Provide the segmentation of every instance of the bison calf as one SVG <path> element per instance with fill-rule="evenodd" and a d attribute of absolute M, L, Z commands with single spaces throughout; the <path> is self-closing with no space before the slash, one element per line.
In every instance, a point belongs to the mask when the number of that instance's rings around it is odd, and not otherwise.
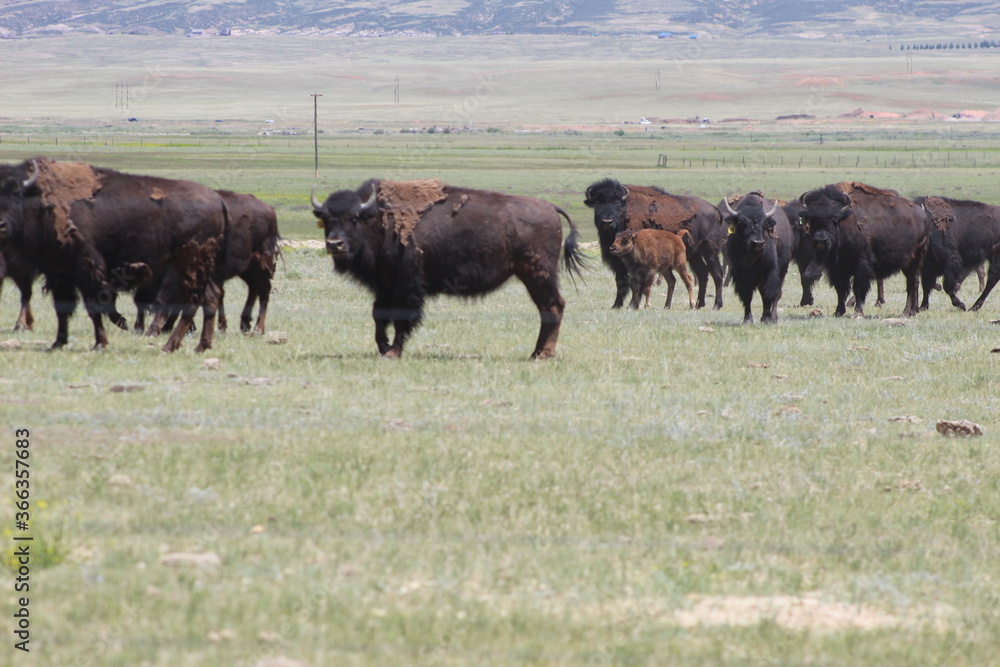
<path fill-rule="evenodd" d="M 691 234 L 686 230 L 682 230 L 677 234 L 663 230 L 644 229 L 637 231 L 625 231 L 617 234 L 610 248 L 611 253 L 623 261 L 627 268 L 632 292 L 631 308 L 638 309 L 641 295 L 645 295 L 645 307 L 649 307 L 650 292 L 657 272 L 667 280 L 668 292 L 664 308 L 670 308 L 676 281 L 673 271 L 677 271 L 687 288 L 690 308 L 696 308 L 693 290 L 693 281 L 687 269 L 687 252 L 682 236 Z"/>

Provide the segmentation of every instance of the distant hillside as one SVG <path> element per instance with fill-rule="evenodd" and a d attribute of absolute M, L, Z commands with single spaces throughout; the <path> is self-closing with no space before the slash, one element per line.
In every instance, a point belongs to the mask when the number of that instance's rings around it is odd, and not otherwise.
<path fill-rule="evenodd" d="M 853 36 L 882 36 L 901 38 L 941 35 L 987 37 L 1000 31 L 1000 5 L 988 0 L 669 0 L 333 0 L 246 0 L 242 2 L 157 0 L 131 4 L 120 0 L 0 0 L 0 38 L 41 37 L 80 31 L 101 34 L 163 34 L 222 35 L 252 33 L 289 34 L 317 33 L 351 36 L 488 34 L 493 33 L 550 34 L 656 34 L 660 32 L 698 32 L 728 36 L 787 35 L 802 37 Z"/>

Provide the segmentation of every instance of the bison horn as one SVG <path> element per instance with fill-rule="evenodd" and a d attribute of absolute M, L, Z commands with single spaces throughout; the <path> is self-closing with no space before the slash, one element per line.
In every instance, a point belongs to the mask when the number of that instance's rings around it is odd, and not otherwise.
<path fill-rule="evenodd" d="M 372 187 L 372 191 L 367 201 L 363 202 L 361 205 L 361 211 L 365 212 L 372 208 L 376 204 L 377 194 L 375 186 L 373 182 Z"/>
<path fill-rule="evenodd" d="M 729 202 L 729 196 L 724 196 L 723 201 L 728 212 L 732 216 L 738 216 L 737 212 L 732 208 Z"/>
<path fill-rule="evenodd" d="M 311 202 L 314 209 L 318 211 L 322 209 L 323 206 L 321 202 L 318 201 L 315 194 L 316 190 L 316 186 L 313 186 L 311 193 Z"/>
<path fill-rule="evenodd" d="M 778 208 L 778 204 L 777 201 L 774 201 L 771 210 L 765 214 L 765 219 L 770 218 L 775 214 Z"/>
<path fill-rule="evenodd" d="M 22 189 L 26 190 L 36 184 L 40 173 L 36 159 L 31 160 L 32 169 L 29 176 L 22 184 Z"/>

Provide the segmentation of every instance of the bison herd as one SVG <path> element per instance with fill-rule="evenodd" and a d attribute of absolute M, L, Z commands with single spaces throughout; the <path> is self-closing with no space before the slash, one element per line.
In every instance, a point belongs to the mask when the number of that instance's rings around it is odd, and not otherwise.
<path fill-rule="evenodd" d="M 796 262 L 802 284 L 801 305 L 812 305 L 812 284 L 824 274 L 837 292 L 836 315 L 845 315 L 852 300 L 855 314 L 861 317 L 873 280 L 881 293 L 883 279 L 900 272 L 906 277 L 906 317 L 928 307 L 929 294 L 939 276 L 954 306 L 966 309 L 956 292 L 966 276 L 989 260 L 989 272 L 972 309 L 980 309 L 1000 277 L 1000 207 L 934 196 L 911 198 L 854 181 L 830 184 L 785 202 L 757 192 L 722 199 L 718 207 L 694 197 L 603 179 L 586 188 L 584 204 L 593 209 L 602 261 L 613 271 L 616 291 L 612 307 L 621 308 L 631 289 L 630 307 L 637 309 L 659 274 L 669 283 L 666 307 L 670 308 L 677 272 L 687 289 L 690 308 L 705 307 L 709 277 L 715 285 L 714 309 L 721 308 L 725 265 L 744 309 L 744 322 L 753 322 L 751 307 L 755 291 L 761 296 L 761 322 L 775 322 L 789 263 Z M 253 332 L 263 334 L 279 240 L 275 209 L 250 195 L 214 189 L 189 181 L 128 174 L 80 163 L 61 163 L 40 157 L 0 168 L 0 278 L 11 278 L 22 294 L 16 329 L 32 328 L 30 297 L 34 279 L 41 274 L 58 316 L 55 349 L 68 343 L 68 321 L 81 297 L 94 328 L 95 348 L 107 346 L 104 315 L 121 328 L 129 328 L 116 306 L 119 293 L 132 293 L 138 312 L 135 329 L 150 335 L 173 331 L 162 349 L 176 351 L 200 307 L 204 317 L 197 352 L 212 346 L 216 316 L 225 330 L 224 283 L 238 276 L 248 285 L 248 298 L 240 318 L 241 331 L 250 332 L 254 303 L 261 304 Z M 564 210 L 546 201 L 446 185 L 437 179 L 398 181 L 371 179 L 357 189 L 334 192 L 321 202 L 313 192 L 312 206 L 336 272 L 348 275 L 372 293 L 376 346 L 383 357 L 397 358 L 422 318 L 426 297 L 441 294 L 469 297 L 490 293 L 515 276 L 524 284 L 541 317 L 532 359 L 554 356 L 565 306 L 558 280 L 560 261 L 571 277 L 581 275 L 586 259 L 579 248 L 577 228 Z M 570 230 L 563 240 L 563 219 Z"/>

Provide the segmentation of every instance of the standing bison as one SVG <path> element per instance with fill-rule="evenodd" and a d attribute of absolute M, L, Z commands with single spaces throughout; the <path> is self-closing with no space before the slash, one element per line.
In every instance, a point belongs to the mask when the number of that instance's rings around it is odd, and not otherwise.
<path fill-rule="evenodd" d="M 775 323 L 778 319 L 778 303 L 781 296 L 783 283 L 790 262 L 794 240 L 792 228 L 784 211 L 777 201 L 768 200 L 758 191 L 739 198 L 734 209 L 727 198 L 723 200 L 730 232 L 727 241 L 727 247 L 735 291 L 744 305 L 744 323 L 753 323 L 751 308 L 754 291 L 759 292 L 763 303 L 761 323 Z"/>
<path fill-rule="evenodd" d="M 226 206 L 215 191 L 192 182 L 126 174 L 81 163 L 61 163 L 39 158 L 13 166 L 0 166 L 0 240 L 6 252 L 35 267 L 44 276 L 57 312 L 58 330 L 53 349 L 68 343 L 68 320 L 76 307 L 78 289 L 94 327 L 96 349 L 105 347 L 108 341 L 102 315 L 112 312 L 116 294 L 150 284 L 172 285 L 169 297 L 183 305 L 181 324 L 164 346 L 165 351 L 177 350 L 199 306 L 204 308 L 206 322 L 197 351 L 211 347 L 216 293 L 211 277 L 227 221 Z"/>
<path fill-rule="evenodd" d="M 538 199 L 449 186 L 437 180 L 397 181 L 371 179 L 358 189 L 333 192 L 322 204 L 313 194 L 312 203 L 336 271 L 350 275 L 374 294 L 375 339 L 380 353 L 387 358 L 400 358 L 406 340 L 421 321 L 425 297 L 443 293 L 461 296 L 489 294 L 514 275 L 524 283 L 541 316 L 541 326 L 532 359 L 554 356 L 565 304 L 557 285 L 560 249 L 568 272 L 579 274 L 582 257 L 578 247 L 576 228 L 564 210 Z M 570 225 L 570 235 L 562 242 L 561 215 Z M 390 345 L 387 332 L 391 321 L 396 334 Z"/>
<path fill-rule="evenodd" d="M 696 304 L 693 293 L 693 281 L 687 269 L 686 248 L 682 237 L 690 235 L 685 229 L 676 234 L 662 230 L 644 229 L 637 231 L 624 231 L 617 235 L 610 249 L 611 254 L 622 259 L 628 269 L 632 292 L 631 309 L 638 309 L 641 297 L 645 296 L 645 306 L 649 308 L 650 292 L 657 274 L 662 275 L 669 286 L 664 308 L 670 309 L 676 284 L 675 271 L 679 274 L 688 292 L 690 309 L 694 309 Z"/>
<path fill-rule="evenodd" d="M 722 308 L 722 289 L 723 273 L 720 257 L 725 231 L 721 225 L 721 216 L 718 210 L 709 203 L 698 198 L 670 194 L 657 187 L 625 185 L 611 179 L 605 179 L 589 186 L 585 193 L 585 204 L 593 209 L 603 261 L 614 272 L 617 290 L 613 308 L 620 308 L 630 287 L 627 266 L 609 250 L 617 234 L 627 230 L 636 231 L 646 228 L 659 229 L 676 233 L 683 229 L 690 233 L 690 241 L 687 258 L 699 282 L 697 307 L 704 307 L 709 274 L 715 283 L 715 296 L 714 309 Z"/>
<path fill-rule="evenodd" d="M 964 201 L 934 196 L 915 198 L 915 203 L 922 205 L 932 221 L 929 249 L 923 268 L 923 282 L 924 294 L 921 306 L 922 311 L 928 308 L 930 292 L 937 277 L 943 275 L 943 289 L 950 296 L 952 304 L 965 311 L 965 304 L 957 295 L 958 288 L 969 273 L 982 265 L 984 261 L 989 260 L 989 271 L 985 285 L 980 284 L 981 294 L 970 309 L 979 310 L 1000 278 L 1000 207 L 973 201 Z"/>
<path fill-rule="evenodd" d="M 800 215 L 801 223 L 808 224 L 816 255 L 815 261 L 825 267 L 829 281 L 838 293 L 837 317 L 846 314 L 846 304 L 853 286 L 856 316 L 863 316 L 863 306 L 873 280 L 883 279 L 901 271 L 906 279 L 907 299 L 903 314 L 911 317 L 917 313 L 920 273 L 927 248 L 928 220 L 923 208 L 893 191 L 882 190 L 857 182 L 843 182 L 805 193 L 799 198 L 804 207 Z"/>

